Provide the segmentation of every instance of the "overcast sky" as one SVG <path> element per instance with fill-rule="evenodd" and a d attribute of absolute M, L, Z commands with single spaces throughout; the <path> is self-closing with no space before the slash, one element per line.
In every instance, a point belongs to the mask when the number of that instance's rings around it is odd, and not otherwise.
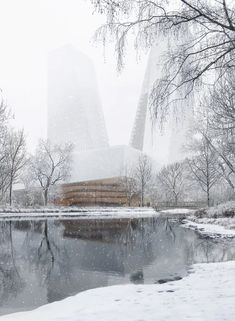
<path fill-rule="evenodd" d="M 142 55 L 141 61 L 137 62 L 134 49 L 130 49 L 127 57 L 125 70 L 118 76 L 116 69 L 116 64 L 111 47 L 106 53 L 106 59 L 104 59 L 102 46 L 93 44 L 92 37 L 96 28 L 105 21 L 105 17 L 93 13 L 93 8 L 88 0 L 0 0 L 0 37 L 1 41 L 0 60 L 0 87 L 3 91 L 9 106 L 15 112 L 15 126 L 26 128 L 25 129 L 30 150 L 34 147 L 38 137 L 46 137 L 47 97 L 47 56 L 49 51 L 68 43 L 75 45 L 80 51 L 86 54 L 93 60 L 96 71 L 101 99 L 110 141 L 111 144 L 123 144 L 128 143 L 143 80 L 147 57 Z"/>

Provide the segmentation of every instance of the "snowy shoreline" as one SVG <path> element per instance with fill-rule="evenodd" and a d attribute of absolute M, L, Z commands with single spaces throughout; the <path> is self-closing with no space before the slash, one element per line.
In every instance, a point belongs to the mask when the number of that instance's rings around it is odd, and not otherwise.
<path fill-rule="evenodd" d="M 185 321 L 191 320 L 196 321 L 233 321 L 235 317 L 234 301 L 235 297 L 235 287 L 231 286 L 235 283 L 235 260 L 221 263 L 211 263 L 197 264 L 193 266 L 193 271 L 186 277 L 178 281 L 174 281 L 164 284 L 142 285 L 120 285 L 94 289 L 82 292 L 72 297 L 40 307 L 32 311 L 23 312 L 6 315 L 0 317 L 0 321 L 92 321 L 96 320 L 111 321 L 174 321 L 178 320 Z"/>
<path fill-rule="evenodd" d="M 223 219 L 218 220 L 213 220 L 213 222 L 212 223 L 210 219 L 205 219 L 197 220 L 195 221 L 193 217 L 189 217 L 188 219 L 183 220 L 182 225 L 183 227 L 195 230 L 196 231 L 203 235 L 206 235 L 212 238 L 234 238 L 235 236 L 235 229 L 231 229 L 231 226 L 234 226 L 235 220 L 233 220 L 233 225 L 225 225 L 224 227 L 223 223 Z M 224 220 L 227 221 L 225 218 Z"/>
<path fill-rule="evenodd" d="M 61 219 L 112 219 L 144 218 L 149 218 L 159 216 L 158 212 L 152 208 L 141 208 L 107 207 L 91 207 L 77 208 L 75 207 L 71 208 L 65 207 L 63 208 L 50 208 L 28 209 L 6 209 L 4 210 L 0 209 L 0 219 L 25 219 L 45 219 L 49 218 L 54 219 L 58 218 Z"/>
<path fill-rule="evenodd" d="M 146 284 L 136 285 L 130 284 L 91 289 L 60 301 L 45 305 L 31 311 L 21 312 L 0 316 L 0 321 L 93 321 L 97 320 L 110 321 L 191 321 L 233 321 L 235 317 L 234 301 L 235 297 L 235 288 L 231 286 L 235 281 L 235 260 L 221 263 L 207 263 L 192 265 L 189 275 L 180 280 L 172 281 L 162 284 Z M 158 212 L 150 208 L 82 208 L 64 212 L 58 208 L 53 211 L 48 208 L 42 213 L 38 208 L 33 214 L 30 209 L 28 212 L 0 213 L 0 219 L 12 220 L 49 219 L 108 219 L 113 220 L 118 219 L 159 218 L 176 219 L 185 228 L 190 228 L 210 237 L 235 237 L 235 230 L 228 230 L 235 218 L 199 218 L 194 215 L 194 210 L 184 209 L 174 209 Z"/>
<path fill-rule="evenodd" d="M 201 234 L 205 234 L 214 237 L 235 237 L 235 204 L 234 200 L 229 202 L 223 203 L 213 207 L 208 208 L 204 208 L 197 210 L 194 214 L 187 217 L 183 222 L 184 226 L 195 230 L 201 233 Z"/>
<path fill-rule="evenodd" d="M 173 218 L 181 220 L 183 227 L 195 230 L 201 234 L 214 238 L 231 238 L 235 237 L 235 216 L 233 216 L 235 206 L 235 202 L 228 202 L 228 203 L 217 205 L 219 206 L 214 207 L 196 210 L 184 209 L 171 209 L 163 211 L 160 211 L 160 216 L 165 217 L 171 219 Z"/>
<path fill-rule="evenodd" d="M 172 219 L 181 220 L 183 228 L 189 228 L 197 231 L 202 234 L 212 237 L 235 237 L 235 218 L 217 217 L 205 217 L 201 218 L 195 216 L 195 210 L 182 208 L 178 208 L 159 211 L 159 212 L 152 208 L 143 207 L 145 208 L 117 207 L 85 207 L 81 208 L 77 207 L 65 207 L 57 208 L 54 207 L 50 208 L 37 208 L 29 209 L 31 208 L 24 209 L 10 208 L 0 209 L 0 220 L 26 220 L 57 219 L 84 219 L 88 220 L 99 219 L 127 219 L 150 218 L 154 218 L 158 217 Z M 213 214 L 213 208 L 208 211 Z"/>

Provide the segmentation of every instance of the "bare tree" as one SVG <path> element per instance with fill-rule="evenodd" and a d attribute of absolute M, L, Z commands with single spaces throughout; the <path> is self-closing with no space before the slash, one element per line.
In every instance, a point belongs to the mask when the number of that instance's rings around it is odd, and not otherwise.
<path fill-rule="evenodd" d="M 15 132 L 11 130 L 8 134 L 7 137 L 6 158 L 7 165 L 8 169 L 7 176 L 8 174 L 9 185 L 8 190 L 9 188 L 9 204 L 12 205 L 12 194 L 13 184 L 16 183 L 19 178 L 19 177 L 22 172 L 22 170 L 25 165 L 27 161 L 26 156 L 26 146 L 24 132 L 23 130 L 17 131 Z"/>
<path fill-rule="evenodd" d="M 208 120 L 209 129 L 212 134 L 208 137 L 207 133 L 203 133 L 204 137 L 208 142 L 210 146 L 216 153 L 218 158 L 219 168 L 224 179 L 232 189 L 235 196 L 235 77 L 233 72 L 227 72 L 225 78 L 217 83 L 211 91 L 209 98 L 205 99 L 205 105 L 208 110 L 209 115 Z"/>
<path fill-rule="evenodd" d="M 127 203 L 128 201 L 128 206 L 131 206 L 133 197 L 138 194 L 138 190 L 137 183 L 135 176 L 135 171 L 134 166 L 129 166 L 126 164 L 123 169 L 121 173 L 120 183 L 124 190 L 126 195 Z"/>
<path fill-rule="evenodd" d="M 141 206 L 144 206 L 144 201 L 146 188 L 148 183 L 150 182 L 152 175 L 152 166 L 150 161 L 147 155 L 142 154 L 139 158 L 136 167 L 135 172 L 135 176 L 137 183 L 139 187 L 141 199 Z"/>
<path fill-rule="evenodd" d="M 110 35 L 116 43 L 115 49 L 117 56 L 119 69 L 123 67 L 128 34 L 136 34 L 135 48 L 149 48 L 160 37 L 167 35 L 168 47 L 164 64 L 164 72 L 161 78 L 156 80 L 152 94 L 152 107 L 156 117 L 167 112 L 169 106 L 189 97 L 194 90 L 195 86 L 205 85 L 210 80 L 214 83 L 224 76 L 224 72 L 230 69 L 235 70 L 235 2 L 227 0 L 212 1 L 208 0 L 201 1 L 197 0 L 178 0 L 174 1 L 162 0 L 145 0 L 141 1 L 135 0 L 90 0 L 99 12 L 107 15 L 107 23 L 97 30 L 96 38 L 104 43 Z"/>
<path fill-rule="evenodd" d="M 23 193 L 18 193 L 18 198 L 17 200 L 20 205 L 25 207 L 36 205 L 40 205 L 44 204 L 44 199 L 41 190 L 38 186 L 38 181 L 35 180 L 35 174 L 32 168 L 32 164 L 30 160 L 29 160 L 26 165 L 21 176 L 20 180 L 24 187 Z"/>
<path fill-rule="evenodd" d="M 26 163 L 26 145 L 24 131 L 22 130 L 16 131 L 10 128 L 8 122 L 11 117 L 11 114 L 3 98 L 1 96 L 0 101 L 0 195 L 1 201 L 5 201 L 9 200 L 10 205 L 12 205 L 12 195 L 13 185 L 18 182 L 21 174 L 22 170 Z"/>
<path fill-rule="evenodd" d="M 218 172 L 223 179 L 231 189 L 233 194 L 233 199 L 235 196 L 235 153 L 234 146 L 227 142 L 227 137 L 220 137 L 220 138 L 219 142 L 211 139 L 207 139 L 208 143 L 213 151 L 217 158 L 218 168 Z"/>
<path fill-rule="evenodd" d="M 1 194 L 0 199 L 3 200 L 6 194 L 6 192 L 9 186 L 9 171 L 7 159 L 7 152 L 6 154 L 8 143 L 8 120 L 10 116 L 10 114 L 4 101 L 2 97 L 1 99 L 0 106 L 0 196 Z"/>
<path fill-rule="evenodd" d="M 165 191 L 170 198 L 174 200 L 175 205 L 177 206 L 179 198 L 183 196 L 184 190 L 185 177 L 184 173 L 185 169 L 185 165 L 183 163 L 177 162 L 176 163 L 170 164 L 162 168 L 162 169 L 157 176 L 158 181 L 159 181 L 161 186 Z"/>
<path fill-rule="evenodd" d="M 233 192 L 234 196 L 235 194 L 235 146 L 234 135 L 230 135 L 225 131 L 221 131 L 219 132 L 215 132 L 213 138 L 209 137 L 204 134 L 204 138 L 208 143 L 210 147 L 216 155 L 219 168 L 219 171 L 224 179 L 231 188 Z"/>
<path fill-rule="evenodd" d="M 7 155 L 6 151 L 7 147 L 7 141 L 5 140 L 1 142 L 0 155 L 1 155 L 0 158 L 0 198 L 2 202 L 5 199 L 7 190 L 8 190 L 9 184 L 9 167 L 7 161 Z"/>
<path fill-rule="evenodd" d="M 234 169 L 232 171 L 226 164 L 226 163 L 219 159 L 219 167 L 221 171 L 221 175 L 230 187 L 232 189 L 233 193 L 233 198 L 235 194 L 235 173 Z M 234 168 L 234 166 L 232 167 Z"/>
<path fill-rule="evenodd" d="M 210 144 L 208 140 L 203 135 L 203 137 L 195 139 L 191 143 L 191 149 L 194 154 L 194 156 L 187 160 L 191 173 L 191 177 L 198 183 L 202 190 L 206 193 L 207 197 L 207 205 L 210 206 L 210 193 L 212 188 L 218 181 L 221 176 L 218 167 L 218 157 L 216 152 L 212 149 Z"/>
<path fill-rule="evenodd" d="M 210 97 L 206 100 L 205 104 L 209 109 L 210 115 L 209 122 L 210 128 L 220 132 L 225 132 L 229 135 L 233 136 L 235 128 L 235 76 L 234 72 L 230 71 L 225 74 L 223 80 L 219 80 L 217 84 L 213 88 L 210 92 Z"/>
<path fill-rule="evenodd" d="M 55 186 L 59 182 L 64 181 L 70 176 L 71 166 L 71 158 L 72 148 L 73 148 L 71 144 L 67 144 L 63 146 L 57 145 L 53 145 L 48 141 L 40 140 L 40 141 L 35 154 L 31 161 L 31 166 L 34 177 L 39 183 L 43 191 L 44 203 L 46 206 L 48 203 L 48 198 L 49 192 L 52 186 Z"/>

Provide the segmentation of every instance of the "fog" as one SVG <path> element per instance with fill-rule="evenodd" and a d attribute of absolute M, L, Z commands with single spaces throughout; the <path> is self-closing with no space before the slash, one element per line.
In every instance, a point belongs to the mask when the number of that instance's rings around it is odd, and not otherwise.
<path fill-rule="evenodd" d="M 6 100 L 14 115 L 13 125 L 20 128 L 24 126 L 29 149 L 33 150 L 39 137 L 46 137 L 47 121 L 47 62 L 48 54 L 53 50 L 66 44 L 71 44 L 83 53 L 90 57 L 94 64 L 96 72 L 99 93 L 103 109 L 110 145 L 127 144 L 129 140 L 145 70 L 147 58 L 146 54 L 141 55 L 141 59 L 137 59 L 133 46 L 129 46 L 126 58 L 126 66 L 121 75 L 117 73 L 113 47 L 104 48 L 99 44 L 95 44 L 92 38 L 96 29 L 105 21 L 105 17 L 95 13 L 89 1 L 77 0 L 20 0 L 10 0 L 6 1 L 0 0 L 0 37 L 1 41 L 0 62 L 0 87 Z"/>

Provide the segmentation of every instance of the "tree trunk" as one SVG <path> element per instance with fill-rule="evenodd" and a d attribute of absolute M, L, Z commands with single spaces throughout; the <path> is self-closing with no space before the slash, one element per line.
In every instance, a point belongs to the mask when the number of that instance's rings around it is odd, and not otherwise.
<path fill-rule="evenodd" d="M 208 186 L 207 187 L 207 206 L 210 207 L 210 190 Z"/>
<path fill-rule="evenodd" d="M 9 190 L 9 203 L 11 207 L 12 204 L 12 180 L 10 181 Z"/>
<path fill-rule="evenodd" d="M 179 205 L 178 204 L 178 197 L 179 196 L 175 195 L 175 206 Z"/>
<path fill-rule="evenodd" d="M 142 187 L 141 194 L 141 207 L 145 206 L 144 205 L 144 191 Z"/>
<path fill-rule="evenodd" d="M 48 202 L 48 189 L 45 189 L 44 192 L 44 205 L 47 206 Z"/>

